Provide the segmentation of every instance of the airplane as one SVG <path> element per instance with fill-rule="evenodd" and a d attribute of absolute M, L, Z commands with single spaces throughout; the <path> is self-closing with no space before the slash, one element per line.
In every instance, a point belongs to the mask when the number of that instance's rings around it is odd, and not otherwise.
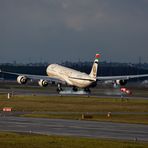
<path fill-rule="evenodd" d="M 57 84 L 57 90 L 58 92 L 63 91 L 62 85 L 64 85 L 72 87 L 73 91 L 78 91 L 78 89 L 82 89 L 87 92 L 90 92 L 90 88 L 96 86 L 98 81 L 114 81 L 114 84 L 117 85 L 122 86 L 126 85 L 127 81 L 130 79 L 145 77 L 148 77 L 148 74 L 134 75 L 113 76 L 97 76 L 98 66 L 100 58 L 100 54 L 98 52 L 95 56 L 95 60 L 94 60 L 90 74 L 86 74 L 86 73 L 75 70 L 58 64 L 50 64 L 47 68 L 46 70 L 47 76 L 39 75 L 22 74 L 18 73 L 14 73 L 0 70 L 0 73 L 15 75 L 17 76 L 17 82 L 20 84 L 25 84 L 29 81 L 27 80 L 37 80 L 40 87 L 46 87 L 49 83 L 53 84 Z"/>

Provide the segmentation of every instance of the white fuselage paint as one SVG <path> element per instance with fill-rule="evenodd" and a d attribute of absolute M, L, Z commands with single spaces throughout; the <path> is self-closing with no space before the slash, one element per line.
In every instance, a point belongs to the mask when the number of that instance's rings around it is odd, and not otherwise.
<path fill-rule="evenodd" d="M 61 80 L 66 82 L 67 84 L 71 86 L 75 86 L 81 88 L 85 88 L 89 86 L 94 82 L 97 80 L 93 78 L 88 75 L 88 74 L 77 71 L 73 69 L 69 68 L 56 64 L 52 64 L 48 66 L 46 71 L 48 76 L 51 77 L 53 77 Z"/>

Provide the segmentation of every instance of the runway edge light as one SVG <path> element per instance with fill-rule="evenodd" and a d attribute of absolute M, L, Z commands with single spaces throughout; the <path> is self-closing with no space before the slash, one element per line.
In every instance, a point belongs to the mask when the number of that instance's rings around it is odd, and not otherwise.
<path fill-rule="evenodd" d="M 11 112 L 12 110 L 12 108 L 10 107 L 4 107 L 3 110 L 3 112 Z"/>

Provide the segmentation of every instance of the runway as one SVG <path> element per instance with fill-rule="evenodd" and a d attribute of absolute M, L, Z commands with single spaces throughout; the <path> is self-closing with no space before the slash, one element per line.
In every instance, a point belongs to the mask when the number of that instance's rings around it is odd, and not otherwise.
<path fill-rule="evenodd" d="M 59 94 L 54 90 L 47 89 L 43 90 L 42 88 L 42 90 L 36 89 L 21 89 L 17 88 L 5 89 L 0 88 L 0 94 L 4 94 L 13 93 L 13 95 L 21 95 L 26 96 L 30 95 L 35 96 L 61 96 L 60 94 Z M 116 89 L 114 92 L 109 90 L 110 89 L 97 89 L 97 93 L 96 91 L 91 93 L 90 96 L 99 97 L 97 98 L 102 98 L 102 97 L 107 99 L 108 98 L 121 98 L 121 96 L 118 91 L 118 94 Z M 125 99 L 145 99 L 147 100 L 148 98 L 148 94 L 144 95 L 141 93 L 139 93 L 140 95 L 135 94 L 130 96 L 124 96 Z M 62 94 L 62 97 L 63 96 L 67 96 L 72 95 L 73 97 L 72 93 L 71 95 L 66 94 Z M 80 95 L 84 96 L 88 96 L 84 94 L 79 95 L 82 96 Z M 110 91 L 110 94 L 107 93 Z M 77 96 L 79 96 L 78 94 Z"/>
<path fill-rule="evenodd" d="M 0 94 L 3 94 L 12 93 L 15 95 L 25 95 L 44 96 L 57 96 L 59 95 L 56 90 L 57 90 L 57 86 L 52 84 L 48 84 L 50 85 L 44 88 L 40 87 L 36 82 L 31 82 L 26 85 L 20 85 L 15 81 L 2 80 L 1 82 L 0 80 Z M 120 88 L 115 88 L 111 85 L 106 85 L 99 83 L 97 87 L 91 88 L 91 92 L 90 96 L 101 97 L 110 98 L 112 97 L 117 98 L 121 98 L 121 93 Z M 148 99 L 148 96 L 147 85 L 142 85 L 142 84 L 138 82 L 134 83 L 130 82 L 126 87 L 130 90 L 132 91 L 132 95 L 122 95 L 127 99 Z M 67 90 L 70 87 L 63 86 L 63 89 Z M 83 93 L 79 95 L 88 95 Z M 68 95 L 66 92 L 66 94 L 60 94 L 63 95 Z M 68 94 L 70 95 L 74 95 L 72 94 Z"/>
<path fill-rule="evenodd" d="M 118 139 L 129 140 L 148 141 L 148 125 L 134 124 L 117 123 L 105 122 L 85 121 L 83 120 L 73 120 L 53 119 L 33 118 L 13 117 L 0 117 L 0 131 L 9 131 L 18 132 L 35 133 L 48 135 L 77 136 L 82 137 L 101 138 Z"/>

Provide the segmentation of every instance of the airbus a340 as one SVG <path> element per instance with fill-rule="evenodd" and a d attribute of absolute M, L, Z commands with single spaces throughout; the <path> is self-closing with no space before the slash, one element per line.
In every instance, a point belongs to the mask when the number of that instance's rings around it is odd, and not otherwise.
<path fill-rule="evenodd" d="M 17 75 L 17 82 L 20 84 L 25 84 L 30 80 L 37 80 L 39 85 L 42 87 L 46 87 L 49 83 L 53 83 L 57 84 L 57 91 L 59 92 L 63 90 L 62 85 L 66 85 L 72 87 L 73 89 L 73 91 L 77 91 L 80 87 L 80 89 L 84 89 L 85 91 L 90 92 L 90 88 L 97 85 L 97 81 L 114 81 L 115 84 L 120 85 L 122 86 L 126 84 L 129 79 L 144 77 L 148 77 L 148 74 L 137 75 L 133 75 L 115 76 L 97 76 L 98 66 L 99 61 L 100 57 L 100 54 L 96 54 L 95 57 L 94 64 L 93 62 L 92 68 L 90 74 L 87 74 L 73 69 L 56 64 L 51 64 L 47 67 L 46 72 L 47 72 L 47 76 L 37 75 L 24 74 L 8 72 L 0 70 L 1 73 L 5 73 L 15 75 Z"/>

